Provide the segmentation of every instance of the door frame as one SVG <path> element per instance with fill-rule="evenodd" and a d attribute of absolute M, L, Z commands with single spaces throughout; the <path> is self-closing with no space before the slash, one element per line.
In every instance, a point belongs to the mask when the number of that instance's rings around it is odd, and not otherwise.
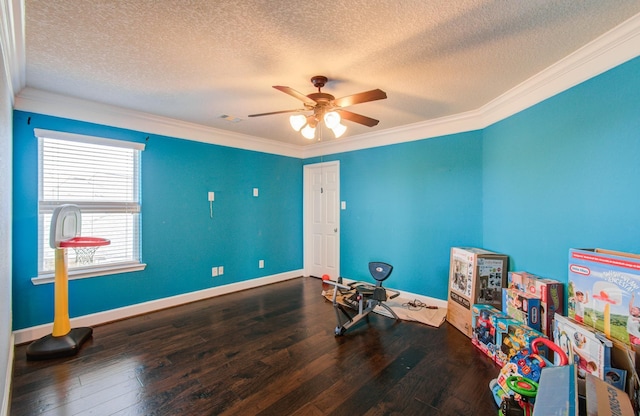
<path fill-rule="evenodd" d="M 310 276 L 313 252 L 312 246 L 309 242 L 312 238 L 310 222 L 312 218 L 308 201 L 311 195 L 312 185 L 310 181 L 312 170 L 321 169 L 325 167 L 336 166 L 337 183 L 336 188 L 338 203 L 334 208 L 338 224 L 337 227 L 337 240 L 335 257 L 337 266 L 336 271 L 340 277 L 340 237 L 341 233 L 340 222 L 340 160 L 324 162 L 309 164 L 303 166 L 303 268 L 304 276 Z"/>

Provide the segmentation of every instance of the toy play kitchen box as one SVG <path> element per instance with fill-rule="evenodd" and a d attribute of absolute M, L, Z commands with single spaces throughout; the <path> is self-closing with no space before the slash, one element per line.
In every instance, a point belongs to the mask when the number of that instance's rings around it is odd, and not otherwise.
<path fill-rule="evenodd" d="M 506 286 L 508 263 L 508 256 L 479 248 L 461 247 L 451 247 L 447 316 L 446 320 L 470 338 L 472 334 L 472 314 L 471 309 L 473 304 L 490 304 L 500 311 L 502 306 L 502 288 Z"/>
<path fill-rule="evenodd" d="M 602 332 L 608 338 L 616 339 L 628 345 L 640 346 L 640 255 L 619 252 L 601 249 L 571 249 L 569 253 L 568 297 L 568 316 L 578 322 Z"/>

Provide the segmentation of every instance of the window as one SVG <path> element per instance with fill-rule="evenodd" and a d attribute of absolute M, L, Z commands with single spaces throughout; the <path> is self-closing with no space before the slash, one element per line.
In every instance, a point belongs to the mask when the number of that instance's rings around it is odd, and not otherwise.
<path fill-rule="evenodd" d="M 69 278 L 89 277 L 144 269 L 145 265 L 141 263 L 140 241 L 140 156 L 144 144 L 59 132 L 35 129 L 39 142 L 39 201 L 38 276 L 33 283 L 42 283 L 52 280 L 54 273 L 54 249 L 49 246 L 49 238 L 51 219 L 54 209 L 61 204 L 77 204 L 81 211 L 81 235 L 86 236 L 108 238 L 111 243 L 96 250 L 91 259 L 84 258 L 72 249 L 68 249 Z"/>

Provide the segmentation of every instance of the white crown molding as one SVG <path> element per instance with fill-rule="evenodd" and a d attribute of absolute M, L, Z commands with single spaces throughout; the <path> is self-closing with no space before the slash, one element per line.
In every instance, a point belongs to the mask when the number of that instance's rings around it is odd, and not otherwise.
<path fill-rule="evenodd" d="M 476 110 L 392 129 L 388 129 L 351 137 L 346 139 L 315 144 L 305 148 L 303 153 L 305 157 L 319 156 L 431 138 L 481 129 L 524 110 L 640 55 L 640 15 L 639 13 L 578 50 Z"/>
<path fill-rule="evenodd" d="M 26 111 L 123 128 L 149 133 L 225 146 L 248 150 L 301 158 L 301 153 L 300 147 L 246 135 L 239 134 L 197 124 L 141 112 L 125 109 L 115 106 L 61 95 L 45 91 L 27 87 L 16 96 L 15 109 Z"/>
<path fill-rule="evenodd" d="M 12 103 L 13 105 L 15 95 L 25 86 L 26 61 L 24 43 L 25 38 L 24 31 L 24 3 L 20 0 L 0 0 L 0 49 L 2 52 L 2 60 L 6 68 L 9 89 L 12 93 Z"/>
<path fill-rule="evenodd" d="M 341 139 L 318 143 L 304 148 L 303 153 L 305 158 L 314 157 L 358 150 L 402 143 L 480 129 L 483 123 L 483 114 L 475 110 L 468 112 L 403 126 L 397 128 L 382 130 Z"/>
<path fill-rule="evenodd" d="M 547 99 L 640 55 L 640 15 L 639 13 L 578 50 L 476 110 L 391 129 L 381 130 L 344 139 L 304 146 L 282 143 L 251 136 L 238 134 L 195 124 L 59 95 L 29 88 L 22 90 L 15 99 L 16 109 L 103 124 L 156 134 L 249 150 L 301 158 L 313 157 L 419 140 L 482 129 Z"/>
<path fill-rule="evenodd" d="M 484 122 L 481 129 L 504 119 L 545 100 L 634 58 L 640 56 L 640 13 L 631 18 L 564 58 L 483 106 L 479 109 L 484 115 Z"/>

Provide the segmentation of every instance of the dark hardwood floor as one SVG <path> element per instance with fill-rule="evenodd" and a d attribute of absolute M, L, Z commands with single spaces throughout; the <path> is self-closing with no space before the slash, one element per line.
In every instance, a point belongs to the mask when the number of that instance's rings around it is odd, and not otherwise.
<path fill-rule="evenodd" d="M 93 336 L 75 357 L 44 361 L 26 361 L 26 345 L 16 347 L 10 415 L 29 415 L 416 415 L 496 415 L 498 410 L 487 387 L 489 380 L 497 375 L 499 369 L 472 346 L 469 339 L 446 322 L 438 329 L 411 322 L 399 322 L 374 314 L 341 337 L 334 337 L 336 322 L 332 305 L 321 296 L 321 282 L 314 278 L 300 278 L 219 297 L 95 327 Z"/>

